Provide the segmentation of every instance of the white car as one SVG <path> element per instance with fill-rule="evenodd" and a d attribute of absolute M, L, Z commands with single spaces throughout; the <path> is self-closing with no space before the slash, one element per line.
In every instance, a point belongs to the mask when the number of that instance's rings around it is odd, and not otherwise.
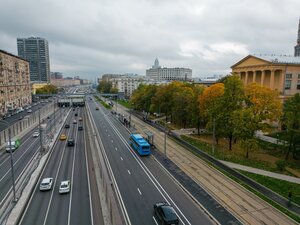
<path fill-rule="evenodd" d="M 39 132 L 37 131 L 33 133 L 32 137 L 39 137 Z"/>
<path fill-rule="evenodd" d="M 40 191 L 49 190 L 51 190 L 53 182 L 53 178 L 44 178 L 41 183 L 40 186 Z"/>
<path fill-rule="evenodd" d="M 70 191 L 70 181 L 68 180 L 64 181 L 61 181 L 59 188 L 59 193 L 61 194 L 65 193 L 69 193 Z"/>

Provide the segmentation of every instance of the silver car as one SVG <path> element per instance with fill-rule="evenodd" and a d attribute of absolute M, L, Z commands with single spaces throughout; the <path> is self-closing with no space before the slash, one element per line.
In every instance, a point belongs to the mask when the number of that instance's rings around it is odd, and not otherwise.
<path fill-rule="evenodd" d="M 70 185 L 71 185 L 69 180 L 65 180 L 67 181 L 61 181 L 59 189 L 59 193 L 61 194 L 65 193 L 69 193 L 70 191 Z"/>

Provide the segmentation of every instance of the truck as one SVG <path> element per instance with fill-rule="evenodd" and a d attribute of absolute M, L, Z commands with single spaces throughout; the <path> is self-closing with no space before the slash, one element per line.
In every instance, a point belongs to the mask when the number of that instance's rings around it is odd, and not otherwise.
<path fill-rule="evenodd" d="M 10 152 L 10 148 L 11 149 L 13 153 L 16 149 L 18 149 L 20 145 L 20 143 L 21 143 L 19 138 L 15 138 L 11 140 L 11 143 L 8 141 L 6 145 L 6 152 Z"/>

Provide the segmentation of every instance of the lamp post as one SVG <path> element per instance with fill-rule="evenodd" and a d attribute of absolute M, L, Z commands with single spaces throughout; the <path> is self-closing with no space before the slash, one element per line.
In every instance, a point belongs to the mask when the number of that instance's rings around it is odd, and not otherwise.
<path fill-rule="evenodd" d="M 164 132 L 165 130 L 164 135 L 164 154 L 166 158 L 167 156 L 167 150 L 166 146 L 167 142 L 166 143 L 167 139 L 167 124 L 171 122 L 167 122 L 167 118 L 166 116 L 166 120 L 164 124 L 165 124 L 165 128 Z"/>
<path fill-rule="evenodd" d="M 38 112 L 39 110 L 39 134 L 40 146 L 41 150 L 40 148 L 40 153 L 42 154 L 43 147 L 42 142 L 42 134 L 41 121 L 40 110 L 40 106 Z"/>
<path fill-rule="evenodd" d="M 6 121 L 0 121 L 1 122 L 5 124 L 6 126 L 7 124 L 8 130 L 9 141 L 10 155 L 11 169 L 12 173 L 12 177 L 13 193 L 13 202 L 16 202 L 15 184 L 14 173 L 13 160 L 12 153 L 11 138 L 11 131 L 10 124 Z"/>

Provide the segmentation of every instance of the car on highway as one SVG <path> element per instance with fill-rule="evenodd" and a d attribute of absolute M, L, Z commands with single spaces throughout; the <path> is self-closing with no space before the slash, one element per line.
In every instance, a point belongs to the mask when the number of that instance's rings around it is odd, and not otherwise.
<path fill-rule="evenodd" d="M 67 145 L 68 146 L 74 146 L 75 144 L 75 143 L 74 139 L 70 138 L 69 140 L 68 138 Z"/>
<path fill-rule="evenodd" d="M 61 181 L 59 188 L 59 192 L 60 194 L 69 193 L 70 191 L 71 185 L 69 180 L 65 180 L 67 181 Z"/>
<path fill-rule="evenodd" d="M 30 108 L 28 111 L 27 109 L 27 113 L 32 113 L 32 110 Z"/>
<path fill-rule="evenodd" d="M 78 128 L 79 132 L 81 130 L 83 130 L 83 126 L 81 125 L 79 125 Z"/>
<path fill-rule="evenodd" d="M 65 124 L 65 128 L 70 128 L 70 125 L 69 124 Z"/>
<path fill-rule="evenodd" d="M 61 134 L 60 138 L 58 139 L 62 140 L 66 140 L 67 138 L 68 137 L 64 134 Z"/>
<path fill-rule="evenodd" d="M 75 120 L 73 120 L 73 124 L 77 124 L 77 121 Z"/>
<path fill-rule="evenodd" d="M 82 117 L 79 117 L 78 121 L 82 121 L 83 120 Z"/>
<path fill-rule="evenodd" d="M 166 202 L 159 202 L 154 205 L 154 212 L 156 216 L 159 221 L 158 222 L 163 225 L 177 225 L 179 224 L 179 220 L 177 215 L 176 215 L 175 211 L 171 205 Z"/>
<path fill-rule="evenodd" d="M 99 107 L 96 107 L 95 110 L 99 110 Z"/>
<path fill-rule="evenodd" d="M 78 113 L 75 113 L 75 117 L 78 116 Z"/>
<path fill-rule="evenodd" d="M 41 183 L 40 186 L 40 191 L 51 190 L 53 182 L 53 178 L 44 178 Z"/>
<path fill-rule="evenodd" d="M 39 132 L 37 131 L 35 131 L 32 136 L 33 137 L 39 137 Z"/>

